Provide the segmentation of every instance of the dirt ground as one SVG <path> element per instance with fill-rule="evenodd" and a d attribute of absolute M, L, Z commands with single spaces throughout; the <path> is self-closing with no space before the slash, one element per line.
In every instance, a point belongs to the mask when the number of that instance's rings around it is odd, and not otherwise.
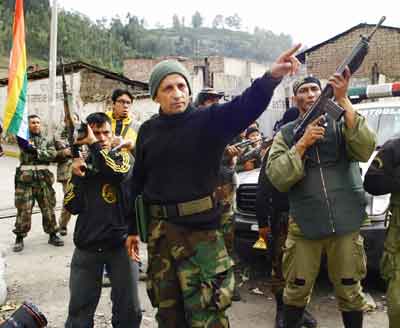
<path fill-rule="evenodd" d="M 8 298 L 11 303 L 20 303 L 25 300 L 35 303 L 47 317 L 49 322 L 48 327 L 56 328 L 63 327 L 66 317 L 69 294 L 68 287 L 69 269 L 73 246 L 71 234 L 65 237 L 65 246 L 59 248 L 47 244 L 47 236 L 42 231 L 40 214 L 35 214 L 33 220 L 33 230 L 25 241 L 25 250 L 20 253 L 13 253 L 10 248 L 14 241 L 14 236 L 11 232 L 14 222 L 14 218 L 0 219 L 0 243 L 5 250 L 7 263 L 6 276 L 9 292 Z M 241 288 L 243 300 L 235 303 L 228 311 L 232 327 L 243 327 L 250 328 L 273 327 L 273 321 L 275 308 L 274 303 L 268 288 L 268 280 L 259 271 L 256 275 L 251 269 L 245 276 L 250 278 Z M 320 328 L 334 328 L 342 326 L 332 289 L 326 278 L 322 276 L 319 280 L 309 309 L 318 318 Z M 364 327 L 376 328 L 389 327 L 385 311 L 385 301 L 384 294 L 374 287 L 375 281 L 367 281 L 367 291 L 373 298 L 377 305 L 377 309 L 367 314 Z M 96 315 L 96 327 L 110 327 L 111 303 L 109 299 L 110 289 L 104 288 Z M 157 327 L 154 317 L 155 312 L 152 308 L 146 295 L 144 282 L 140 282 L 140 293 L 143 311 L 142 327 Z M 10 315 L 12 311 L 0 313 L 6 316 Z"/>
<path fill-rule="evenodd" d="M 25 250 L 20 253 L 14 253 L 11 249 L 15 236 L 11 233 L 15 218 L 0 219 L 0 251 L 4 250 L 6 254 L 6 277 L 9 291 L 8 299 L 11 304 L 19 304 L 25 300 L 31 301 L 38 306 L 48 319 L 50 328 L 62 328 L 66 319 L 69 296 L 68 283 L 71 257 L 73 250 L 72 235 L 68 234 L 64 239 L 65 247 L 55 247 L 47 244 L 48 236 L 43 233 L 41 225 L 41 215 L 36 213 L 33 217 L 32 231 L 25 240 Z M 275 305 L 268 287 L 268 279 L 264 273 L 259 270 L 246 270 L 243 276 L 251 278 L 241 286 L 242 301 L 234 303 L 228 312 L 232 328 L 274 328 Z M 318 281 L 309 309 L 318 319 L 320 328 L 334 328 L 343 327 L 331 286 L 323 274 Z M 0 161 L 0 217 L 11 216 L 15 210 L 13 205 L 14 201 L 13 176 L 18 160 L 10 157 L 3 157 Z M 388 327 L 384 294 L 376 288 L 377 280 L 371 279 L 365 283 L 366 290 L 372 297 L 377 305 L 377 309 L 366 315 L 364 327 L 371 328 L 383 328 Z M 95 317 L 96 327 L 111 327 L 110 321 L 111 313 L 110 289 L 105 287 Z M 145 283 L 140 281 L 139 285 L 143 314 L 142 327 L 157 327 L 154 317 L 155 312 L 152 308 L 145 291 Z M 57 199 L 62 200 L 61 186 L 56 184 Z M 0 312 L 0 316 L 8 317 L 14 310 Z M 247 259 L 251 262 L 256 262 L 260 268 L 260 259 Z M 146 262 L 144 244 L 142 248 L 143 262 Z M 69 227 L 72 232 L 74 220 L 73 218 Z"/>

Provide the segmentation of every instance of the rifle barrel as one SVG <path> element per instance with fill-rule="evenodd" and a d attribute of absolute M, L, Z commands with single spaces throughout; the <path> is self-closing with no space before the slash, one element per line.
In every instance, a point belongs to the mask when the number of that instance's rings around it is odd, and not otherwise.
<path fill-rule="evenodd" d="M 387 16 L 382 16 L 380 20 L 376 25 L 367 38 L 368 43 L 377 30 L 382 24 L 385 21 L 386 17 Z"/>

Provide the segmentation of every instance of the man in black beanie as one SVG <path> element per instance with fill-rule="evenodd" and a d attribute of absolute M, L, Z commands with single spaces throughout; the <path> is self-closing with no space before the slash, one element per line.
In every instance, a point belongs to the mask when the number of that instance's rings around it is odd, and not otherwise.
<path fill-rule="evenodd" d="M 280 56 L 268 72 L 258 79 L 240 96 L 229 102 L 213 105 L 197 111 L 190 103 L 191 88 L 189 75 L 185 68 L 177 61 L 163 61 L 155 66 L 149 79 L 150 95 L 160 105 L 159 116 L 147 121 L 140 127 L 136 145 L 136 160 L 133 172 L 132 190 L 134 195 L 142 194 L 145 209 L 150 217 L 144 220 L 142 216 L 135 217 L 139 222 L 148 224 L 148 234 L 140 236 L 148 240 L 148 270 L 147 291 L 153 306 L 158 309 L 156 318 L 160 327 L 174 328 L 179 327 L 229 327 L 229 321 L 224 311 L 230 306 L 234 284 L 233 263 L 225 247 L 223 237 L 219 230 L 221 208 L 216 201 L 213 194 L 217 184 L 221 159 L 224 150 L 231 140 L 259 117 L 269 104 L 275 88 L 286 74 L 295 74 L 300 64 L 294 55 L 301 45 L 297 45 Z M 132 219 L 130 228 L 134 229 L 136 221 Z"/>
<path fill-rule="evenodd" d="M 271 248 L 271 262 L 272 267 L 271 282 L 271 291 L 275 298 L 276 304 L 275 328 L 284 328 L 283 315 L 283 291 L 285 284 L 282 268 L 282 261 L 283 251 L 288 231 L 288 220 L 289 202 L 287 193 L 278 191 L 272 184 L 267 175 L 265 170 L 270 147 L 264 157 L 261 165 L 256 196 L 256 216 L 259 228 L 259 236 L 267 242 L 268 236 L 270 232 L 272 237 Z M 295 107 L 290 107 L 284 114 L 281 120 L 277 121 L 274 128 L 275 135 L 284 125 L 297 119 L 300 111 Z M 305 309 L 301 327 L 313 328 L 317 326 L 317 322 L 310 312 Z"/>
<path fill-rule="evenodd" d="M 347 95 L 350 73 L 347 68 L 343 75 L 336 73 L 330 77 L 328 83 L 332 86 L 336 102 L 345 112 L 343 120 L 336 121 L 327 116 L 321 125 L 321 116 L 307 126 L 306 130 L 299 140 L 294 140 L 294 128 L 315 103 L 321 93 L 320 82 L 313 77 L 306 77 L 293 85 L 294 99 L 300 113 L 298 119 L 283 126 L 275 136 L 269 153 L 266 169 L 269 180 L 281 192 L 287 192 L 289 200 L 289 216 L 288 233 L 285 245 L 282 268 L 285 279 L 285 286 L 283 295 L 285 328 L 298 328 L 304 313 L 305 306 L 309 303 L 315 281 L 319 272 L 322 254 L 326 254 L 329 277 L 334 286 L 339 308 L 346 328 L 361 328 L 363 320 L 363 309 L 367 301 L 362 291 L 361 281 L 366 275 L 365 253 L 360 228 L 365 218 L 365 198 L 360 171 L 359 162 L 367 162 L 376 146 L 376 135 L 368 126 L 366 119 L 355 111 Z"/>

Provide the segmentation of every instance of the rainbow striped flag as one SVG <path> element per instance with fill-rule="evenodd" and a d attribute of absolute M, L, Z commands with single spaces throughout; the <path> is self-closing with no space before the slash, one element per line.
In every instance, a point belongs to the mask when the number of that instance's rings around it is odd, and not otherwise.
<path fill-rule="evenodd" d="M 23 4 L 23 0 L 16 0 L 15 7 L 15 11 L 13 27 L 13 41 L 10 59 L 8 81 L 8 95 L 4 113 L 4 129 L 9 133 L 20 136 L 25 139 L 29 139 L 28 118 L 28 112 L 26 108 L 27 80 L 27 66 L 25 40 L 25 30 Z"/>

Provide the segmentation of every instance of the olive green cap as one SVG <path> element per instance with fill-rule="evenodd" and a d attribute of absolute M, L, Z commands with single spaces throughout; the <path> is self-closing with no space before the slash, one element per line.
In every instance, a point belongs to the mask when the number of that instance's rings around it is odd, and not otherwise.
<path fill-rule="evenodd" d="M 153 69 L 150 76 L 149 83 L 150 94 L 153 100 L 155 99 L 159 85 L 165 77 L 171 74 L 178 74 L 182 76 L 186 81 L 189 90 L 189 94 L 191 94 L 191 88 L 189 80 L 189 73 L 184 66 L 175 60 L 164 60 L 156 65 Z"/>

